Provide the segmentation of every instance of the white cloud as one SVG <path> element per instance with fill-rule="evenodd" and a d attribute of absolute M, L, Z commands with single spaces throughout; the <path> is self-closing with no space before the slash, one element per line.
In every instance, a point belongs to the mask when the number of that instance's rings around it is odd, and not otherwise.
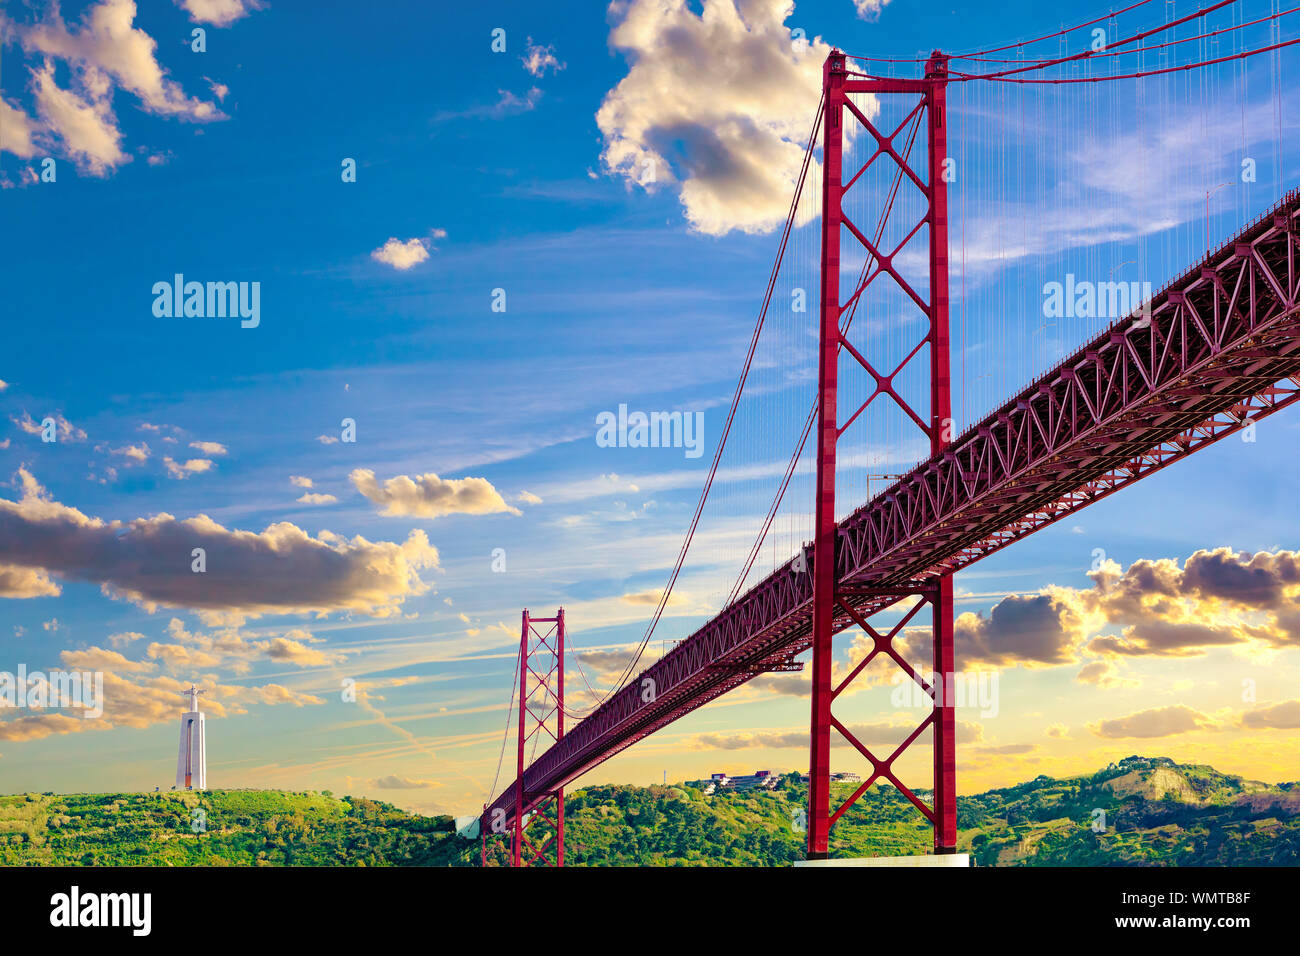
<path fill-rule="evenodd" d="M 860 19 L 869 20 L 873 20 L 877 19 L 889 0 L 852 0 L 857 15 Z"/>
<path fill-rule="evenodd" d="M 254 0 L 176 0 L 177 4 L 189 13 L 193 22 L 210 24 L 224 28 L 254 10 L 261 9 L 261 4 Z"/>
<path fill-rule="evenodd" d="M 311 505 L 323 505 L 336 503 L 338 501 L 337 497 L 331 494 L 311 493 L 306 493 L 295 500 L 299 503 Z"/>
<path fill-rule="evenodd" d="M 371 257 L 377 261 L 391 266 L 401 272 L 429 259 L 428 240 L 415 238 L 403 241 L 391 236 L 380 248 L 371 252 Z"/>
<path fill-rule="evenodd" d="M 86 84 L 107 98 L 110 89 L 102 74 L 108 74 L 123 88 L 134 94 L 152 112 L 203 121 L 222 118 L 222 113 L 212 104 L 186 95 L 178 83 L 170 79 L 155 58 L 157 42 L 143 30 L 132 26 L 137 10 L 134 0 L 103 0 L 85 13 L 79 30 L 73 31 L 63 22 L 56 8 L 46 20 L 30 26 L 17 26 L 16 32 L 25 50 L 65 60 L 82 67 L 86 74 Z"/>
<path fill-rule="evenodd" d="M 296 487 L 307 489 L 311 489 L 313 486 L 313 482 L 311 478 L 303 476 L 290 476 L 290 483 Z"/>
<path fill-rule="evenodd" d="M 58 596 L 62 590 L 57 583 L 51 580 L 45 572 L 39 569 L 13 566 L 0 564 L 0 598 L 30 598 L 50 596 Z"/>
<path fill-rule="evenodd" d="M 595 118 L 605 139 L 604 166 L 634 184 L 645 184 L 648 171 L 658 183 L 676 184 L 685 214 L 694 229 L 715 236 L 731 231 L 764 232 L 783 223 L 804 153 L 801 141 L 808 133 L 821 90 L 823 62 L 830 48 L 818 39 L 794 43 L 784 21 L 794 7 L 788 0 L 705 0 L 698 16 L 684 0 L 619 0 L 609 8 L 616 21 L 608 42 L 631 60 L 628 75 L 607 95 Z M 871 115 L 876 104 L 862 100 L 859 105 Z"/>
<path fill-rule="evenodd" d="M 132 158 L 122 148 L 122 133 L 111 105 L 116 87 L 132 93 L 149 112 L 201 122 L 226 118 L 214 103 L 187 94 L 156 60 L 157 43 L 147 32 L 133 25 L 138 8 L 133 0 L 101 0 L 88 9 L 77 26 L 69 27 L 62 18 L 57 4 L 52 4 L 43 19 L 34 23 L 5 22 L 6 32 L 18 40 L 25 52 L 39 59 L 39 64 L 28 67 L 38 123 L 10 105 L 0 102 L 0 126 L 5 128 L 3 149 L 28 159 L 43 140 L 61 144 L 63 153 L 73 160 L 82 172 L 102 177 Z M 56 62 L 68 63 L 68 87 L 60 86 L 56 78 Z"/>
<path fill-rule="evenodd" d="M 128 445 L 122 448 L 114 449 L 110 449 L 111 454 L 121 456 L 130 459 L 131 462 L 140 463 L 147 461 L 150 455 L 150 450 L 147 443 L 142 442 L 138 445 Z"/>
<path fill-rule="evenodd" d="M 17 502 L 0 498 L 0 566 L 34 569 L 64 579 L 98 583 L 107 595 L 127 599 L 151 612 L 159 607 L 193 608 L 210 621 L 273 613 L 325 613 L 346 610 L 382 617 L 398 614 L 405 598 L 429 590 L 419 577 L 420 569 L 438 567 L 438 553 L 422 531 L 412 531 L 405 542 L 372 542 L 358 535 L 349 539 L 323 529 L 314 537 L 288 521 L 271 524 L 262 533 L 227 529 L 203 514 L 183 521 L 167 513 L 126 521 L 104 521 L 51 499 L 30 473 L 21 468 L 18 475 L 22 496 Z M 207 573 L 191 573 L 191 552 L 195 547 L 205 549 Z"/>
<path fill-rule="evenodd" d="M 555 57 L 553 46 L 534 43 L 531 37 L 527 38 L 525 56 L 521 58 L 525 68 L 530 74 L 536 77 L 542 77 L 548 68 L 556 72 L 565 69 L 565 65 Z"/>
<path fill-rule="evenodd" d="M 31 158 L 36 154 L 35 136 L 39 130 L 39 124 L 20 109 L 0 98 L 0 150 L 7 151 L 20 158 Z"/>
<path fill-rule="evenodd" d="M 354 486 L 367 498 L 381 507 L 384 516 L 411 516 L 431 518 L 455 514 L 478 515 L 505 512 L 518 515 L 522 512 L 507 504 L 497 490 L 484 478 L 443 479 L 433 472 L 411 477 L 400 475 L 386 480 L 381 487 L 373 471 L 368 469 L 355 469 L 349 476 Z"/>
<path fill-rule="evenodd" d="M 86 439 L 87 435 L 85 431 L 75 426 L 59 413 L 56 412 L 45 417 L 53 420 L 55 424 L 55 430 L 60 441 L 82 441 Z M 21 418 L 11 417 L 11 421 L 27 434 L 34 435 L 40 435 L 43 430 L 43 418 L 41 422 L 34 420 L 25 410 Z"/>
<path fill-rule="evenodd" d="M 197 450 L 206 455 L 217 456 L 223 456 L 227 454 L 228 450 L 226 446 L 218 442 L 202 441 L 194 441 L 189 444 L 189 447 Z"/>
<path fill-rule="evenodd" d="M 214 466 L 214 462 L 209 459 L 189 459 L 183 463 L 179 463 L 169 456 L 163 458 L 164 465 L 170 477 L 179 480 L 183 480 L 195 474 L 199 474 L 208 471 Z"/>
<path fill-rule="evenodd" d="M 66 150 L 80 169 L 92 175 L 102 176 L 131 159 L 120 149 L 121 135 L 111 108 L 107 85 L 96 71 L 87 71 L 87 76 L 95 76 L 94 82 L 88 83 L 87 97 L 83 98 L 73 91 L 59 87 L 55 81 L 53 63 L 47 61 L 41 69 L 31 71 L 38 112 L 48 128 L 61 139 Z"/>

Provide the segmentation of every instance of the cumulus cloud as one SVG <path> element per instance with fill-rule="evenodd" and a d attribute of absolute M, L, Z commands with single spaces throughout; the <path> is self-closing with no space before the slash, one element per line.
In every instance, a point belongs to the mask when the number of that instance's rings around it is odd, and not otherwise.
<path fill-rule="evenodd" d="M 1118 669 L 1112 659 L 1104 658 L 1090 661 L 1084 664 L 1076 675 L 1076 680 L 1081 683 L 1092 684 L 1102 688 L 1138 686 L 1140 682 L 1120 676 Z"/>
<path fill-rule="evenodd" d="M 1148 739 L 1192 732 L 1205 729 L 1214 729 L 1214 725 L 1209 717 L 1184 705 L 1175 705 L 1142 711 L 1119 718 L 1104 720 L 1088 724 L 1089 729 L 1098 736 L 1109 739 L 1141 738 Z"/>
<path fill-rule="evenodd" d="M 997 603 L 988 614 L 967 612 L 955 619 L 954 630 L 956 659 L 960 667 L 1078 665 L 1077 681 L 1105 688 L 1137 686 L 1138 681 L 1122 676 L 1116 662 L 1141 657 L 1195 657 L 1218 648 L 1275 650 L 1300 646 L 1300 552 L 1284 551 L 1245 553 L 1222 548 L 1195 551 L 1181 567 L 1177 559 L 1137 560 L 1126 569 L 1109 560 L 1090 573 L 1091 588 L 1049 586 L 1036 595 L 1011 595 Z M 909 628 L 900 644 L 909 660 L 919 652 L 928 654 L 929 628 Z"/>
<path fill-rule="evenodd" d="M 101 671 L 106 670 L 132 672 L 147 672 L 154 669 L 154 664 L 146 661 L 131 661 L 119 652 L 97 647 L 92 647 L 84 650 L 66 650 L 61 652 L 60 657 L 63 664 L 69 668 L 86 671 Z"/>
<path fill-rule="evenodd" d="M 0 565 L 0 598 L 31 598 L 49 596 L 58 596 L 62 590 L 42 569 Z"/>
<path fill-rule="evenodd" d="M 0 721 L 0 740 L 21 741 L 41 739 L 54 735 L 122 727 L 143 728 L 159 724 L 173 725 L 186 682 L 167 676 L 146 677 L 133 675 L 127 678 L 112 670 L 104 670 L 104 713 L 100 719 L 89 719 L 58 712 L 32 713 Z M 219 718 L 247 712 L 245 704 L 302 706 L 325 703 L 321 698 L 293 691 L 276 684 L 260 686 L 232 686 L 216 684 L 207 687 L 203 708 L 209 717 Z"/>
<path fill-rule="evenodd" d="M 675 184 L 688 222 L 699 232 L 718 236 L 735 229 L 752 233 L 768 231 L 784 222 L 804 154 L 803 138 L 808 134 L 821 89 L 823 62 L 830 48 L 819 39 L 795 43 L 784 21 L 794 8 L 790 0 L 704 0 L 698 15 L 685 0 L 617 0 L 610 9 L 615 22 L 608 43 L 630 60 L 628 75 L 607 95 L 595 118 L 606 144 L 601 158 L 606 169 L 635 184 Z M 875 112 L 875 101 L 864 97 L 858 104 L 868 116 Z M 814 214 L 811 202 L 802 216 Z"/>
<path fill-rule="evenodd" d="M 208 471 L 215 465 L 211 459 L 190 459 L 180 464 L 168 455 L 162 460 L 170 478 L 183 480 L 195 474 L 199 474 Z"/>
<path fill-rule="evenodd" d="M 31 71 L 32 83 L 38 112 L 45 126 L 60 138 L 67 153 L 82 171 L 95 176 L 104 176 L 131 158 L 121 149 L 121 131 L 117 128 L 109 96 L 109 85 L 98 71 L 87 71 L 88 81 L 82 94 L 59 86 L 55 80 L 53 63 L 47 61 L 42 67 Z"/>
<path fill-rule="evenodd" d="M 1011 595 L 996 604 L 987 618 L 980 614 L 965 612 L 954 621 L 954 645 L 956 656 L 963 667 L 979 664 L 998 666 L 1011 664 L 1053 666 L 1074 660 L 1073 649 L 1078 640 L 1078 627 L 1069 608 L 1050 593 L 1030 596 Z"/>
<path fill-rule="evenodd" d="M 518 500 L 523 503 L 531 505 L 538 505 L 542 503 L 543 499 L 536 495 L 528 491 L 524 490 L 518 496 Z"/>
<path fill-rule="evenodd" d="M 210 24 L 219 27 L 225 27 L 247 15 L 252 11 L 261 9 L 261 4 L 254 0 L 176 0 L 177 4 L 187 12 L 193 22 Z"/>
<path fill-rule="evenodd" d="M 1256 644 L 1271 648 L 1300 647 L 1300 553 L 1292 551 L 1238 553 L 1226 548 L 1193 552 L 1182 568 L 1172 559 L 1135 561 L 1126 571 L 1110 560 L 1090 574 L 1094 587 L 1072 596 L 1080 611 L 1121 627 L 1119 636 L 1099 635 L 1089 643 L 1089 651 L 1112 656 L 1199 656 L 1216 647 Z"/>
<path fill-rule="evenodd" d="M 306 493 L 295 499 L 299 503 L 310 505 L 318 506 L 336 503 L 338 501 L 337 497 L 331 494 L 315 493 Z"/>
<path fill-rule="evenodd" d="M 150 449 L 147 443 L 142 442 L 138 445 L 127 445 L 121 448 L 114 449 L 110 449 L 111 454 L 127 458 L 132 463 L 142 463 L 148 460 L 150 453 Z"/>
<path fill-rule="evenodd" d="M 236 627 L 227 627 L 210 634 L 196 631 L 189 631 L 180 619 L 172 618 L 167 627 L 168 642 L 151 642 L 145 654 L 152 661 L 161 661 L 167 670 L 176 673 L 221 668 L 228 668 L 238 674 L 248 673 L 254 661 L 273 661 L 303 667 L 325 666 L 344 660 L 344 655 L 307 646 L 321 641 L 305 630 L 294 629 L 268 640 L 245 635 Z"/>
<path fill-rule="evenodd" d="M 433 472 L 411 477 L 400 475 L 388 479 L 380 486 L 373 471 L 368 469 L 354 469 L 349 476 L 357 490 L 376 505 L 380 505 L 384 516 L 409 516 L 431 518 L 455 514 L 481 515 L 504 512 L 519 515 L 519 510 L 507 504 L 497 490 L 484 478 L 443 479 Z"/>
<path fill-rule="evenodd" d="M 303 476 L 298 476 L 290 476 L 290 483 L 296 487 L 307 489 L 311 489 L 313 486 L 313 482 L 311 478 Z"/>
<path fill-rule="evenodd" d="M 414 238 L 403 241 L 391 236 L 381 247 L 371 252 L 371 257 L 377 261 L 388 265 L 400 271 L 405 271 L 429 259 L 429 243 L 427 239 Z"/>
<path fill-rule="evenodd" d="M 1240 718 L 1240 725 L 1245 728 L 1254 729 L 1300 729 L 1300 699 L 1293 699 L 1274 704 L 1260 707 L 1244 712 Z"/>
<path fill-rule="evenodd" d="M 591 650 L 582 652 L 577 655 L 581 667 L 597 684 L 612 686 L 616 680 L 624 676 L 625 669 L 636 654 L 636 645 L 628 645 L 624 647 L 600 650 Z M 638 663 L 638 668 L 644 668 L 659 659 L 659 653 L 657 649 L 646 648 Z"/>
<path fill-rule="evenodd" d="M 145 31 L 133 26 L 137 10 L 134 0 L 102 0 L 86 12 L 79 29 L 69 29 L 54 8 L 46 20 L 33 25 L 16 27 L 17 36 L 26 50 L 73 63 L 87 73 L 87 85 L 108 94 L 105 74 L 136 96 L 148 110 L 159 114 L 179 116 L 194 120 L 206 120 L 223 118 L 214 105 L 186 95 L 178 83 L 170 79 L 155 57 L 157 43 Z"/>
<path fill-rule="evenodd" d="M 877 19 L 889 0 L 852 0 L 857 16 L 861 19 L 868 20 L 873 20 Z"/>
<path fill-rule="evenodd" d="M 325 666 L 338 660 L 338 656 L 307 645 L 298 640 L 293 640 L 287 637 L 275 637 L 269 643 L 266 653 L 271 660 L 290 663 L 304 667 Z"/>
<path fill-rule="evenodd" d="M 40 421 L 36 421 L 25 410 L 21 417 L 11 417 L 11 421 L 24 432 L 30 435 L 41 435 L 44 429 L 43 420 L 48 419 L 55 423 L 55 431 L 60 441 L 84 441 L 87 436 L 86 432 L 72 424 L 61 414 L 57 412 L 46 416 Z"/>
<path fill-rule="evenodd" d="M 40 128 L 35 119 L 0 97 L 0 151 L 6 151 L 20 158 L 32 158 L 36 153 L 36 139 Z"/>
<path fill-rule="evenodd" d="M 195 441 L 189 443 L 189 447 L 195 449 L 208 456 L 225 456 L 228 452 L 227 447 L 223 444 L 218 442 L 204 441 Z"/>
<path fill-rule="evenodd" d="M 138 9 L 134 0 L 101 0 L 87 9 L 78 25 L 70 26 L 62 19 L 57 3 L 51 3 L 43 18 L 34 23 L 5 22 L 6 34 L 16 39 L 26 53 L 40 61 L 28 67 L 37 120 L 0 100 L 0 127 L 4 127 L 4 150 L 30 158 L 39 147 L 61 146 L 63 151 L 83 173 L 102 177 L 132 158 L 122 147 L 122 133 L 113 110 L 113 94 L 118 88 L 133 94 L 147 112 L 201 122 L 226 118 L 212 102 L 187 95 L 179 84 L 170 78 L 156 58 L 157 42 L 133 23 Z M 59 62 L 68 64 L 67 85 L 61 85 L 56 76 Z"/>
<path fill-rule="evenodd" d="M 108 595 L 127 599 L 151 611 L 159 607 L 189 607 L 215 618 L 281 613 L 325 613 L 348 610 L 380 617 L 396 614 L 405 598 L 428 591 L 419 570 L 438 567 L 438 554 L 423 531 L 413 531 L 405 542 L 372 542 L 358 535 L 349 539 L 324 530 L 314 537 L 288 521 L 272 524 L 260 533 L 227 529 L 205 515 L 182 520 L 166 513 L 125 521 L 105 521 L 53 500 L 30 473 L 21 468 L 18 474 L 23 496 L 17 501 L 0 499 L 0 565 L 34 569 L 65 579 L 97 582 Z M 190 572 L 193 548 L 205 549 L 206 573 Z"/>

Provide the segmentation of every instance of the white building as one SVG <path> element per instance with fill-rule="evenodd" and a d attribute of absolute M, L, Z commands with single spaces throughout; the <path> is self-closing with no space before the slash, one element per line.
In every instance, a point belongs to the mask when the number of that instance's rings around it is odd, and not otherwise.
<path fill-rule="evenodd" d="M 176 787 L 197 790 L 206 790 L 206 760 L 204 722 L 204 714 L 198 709 L 198 697 L 202 692 L 192 685 L 184 694 L 189 697 L 189 710 L 181 716 L 180 737 L 176 778 Z"/>

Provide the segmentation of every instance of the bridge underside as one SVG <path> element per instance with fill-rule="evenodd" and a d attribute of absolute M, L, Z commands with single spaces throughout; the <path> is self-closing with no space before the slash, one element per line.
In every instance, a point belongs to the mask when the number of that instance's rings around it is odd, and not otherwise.
<path fill-rule="evenodd" d="M 926 592 L 929 581 L 968 565 L 1300 399 L 1300 193 L 1293 193 L 1270 212 L 1156 295 L 1147 309 L 1116 323 L 871 501 L 839 522 L 838 592 L 852 611 L 835 618 L 837 633 L 912 594 Z M 524 809 L 640 739 L 760 674 L 774 671 L 811 645 L 813 555 L 810 549 L 770 575 L 624 687 L 535 761 L 524 773 Z M 497 807 L 515 813 L 517 780 L 485 810 L 484 822 Z M 644 703 L 640 687 L 644 678 L 654 679 L 655 698 Z"/>

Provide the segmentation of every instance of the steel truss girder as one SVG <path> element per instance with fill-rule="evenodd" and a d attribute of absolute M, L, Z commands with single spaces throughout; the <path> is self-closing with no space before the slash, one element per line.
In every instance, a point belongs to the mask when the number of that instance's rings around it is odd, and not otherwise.
<path fill-rule="evenodd" d="M 1268 212 L 1155 295 L 1148 310 L 1115 323 L 954 440 L 943 454 L 929 458 L 841 522 L 836 559 L 840 588 L 878 589 L 848 598 L 864 617 L 896 603 L 904 582 L 912 589 L 972 563 L 1295 402 L 1300 396 L 1300 193 L 1293 191 Z M 759 674 L 769 664 L 809 649 L 812 611 L 811 550 L 807 549 L 769 575 L 615 694 L 528 767 L 524 775 L 530 793 L 558 788 L 627 747 Z M 513 784 L 485 810 L 485 823 L 494 807 L 514 812 Z M 642 701 L 642 681 L 651 678 L 658 692 L 650 702 Z M 853 625 L 848 614 L 835 616 L 836 632 Z"/>

